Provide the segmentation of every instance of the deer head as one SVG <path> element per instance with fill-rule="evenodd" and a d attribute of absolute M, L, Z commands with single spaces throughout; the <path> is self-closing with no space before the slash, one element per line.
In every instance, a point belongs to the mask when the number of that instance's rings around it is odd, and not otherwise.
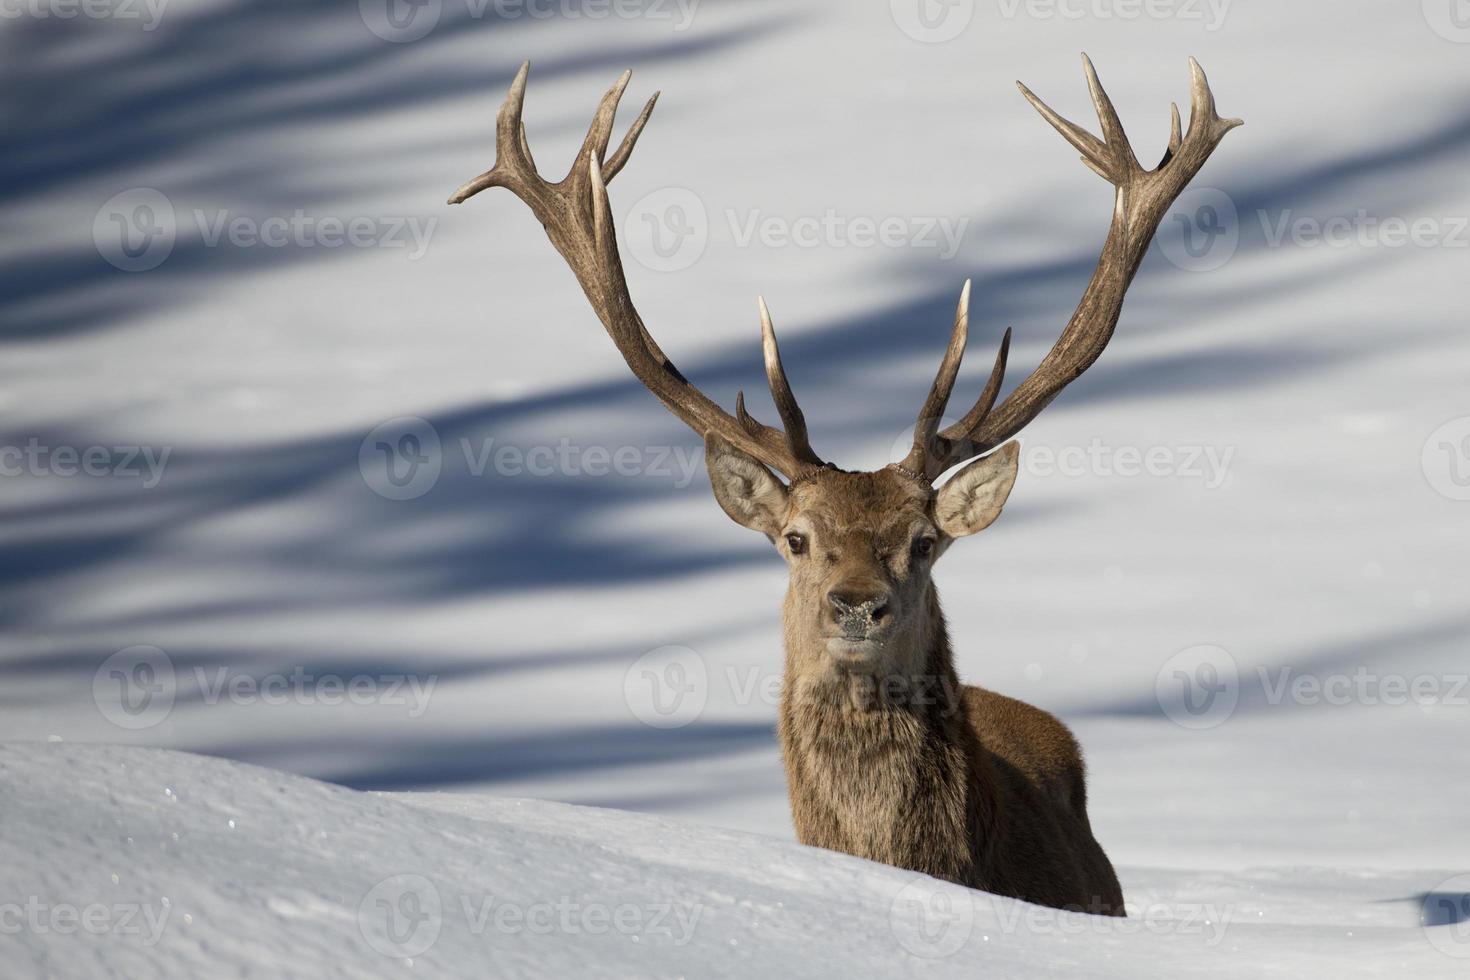
<path fill-rule="evenodd" d="M 1112 222 L 1094 273 L 1070 321 L 1038 367 L 997 404 L 1005 373 L 1010 331 L 1002 337 L 990 377 L 972 406 L 956 423 L 939 428 L 967 342 L 970 284 L 961 293 L 950 341 L 918 417 L 912 449 L 904 460 L 874 472 L 846 472 L 819 458 L 810 445 L 805 419 L 788 383 L 768 309 L 759 303 L 765 371 L 782 427 L 765 426 L 746 410 L 742 392 L 731 415 L 691 385 L 655 343 L 632 304 L 616 243 L 606 186 L 625 165 L 658 97 L 651 98 L 614 152 L 608 153 L 614 114 L 631 74 L 625 73 L 604 97 L 570 171 L 560 183 L 547 182 L 535 170 L 521 117 L 529 65 L 522 66 L 497 117 L 495 167 L 459 188 L 449 201 L 457 204 L 489 187 L 506 187 L 528 204 L 567 263 L 633 374 L 669 409 L 705 439 L 707 466 L 717 501 L 734 521 L 766 535 L 791 567 L 785 618 L 789 651 L 816 671 L 907 672 L 942 622 L 930 575 L 933 564 L 955 539 L 982 531 L 998 517 L 1016 479 L 1020 447 L 1010 439 L 1096 360 L 1112 336 L 1129 285 L 1164 214 L 1228 131 L 1241 121 L 1218 117 L 1205 75 L 1191 58 L 1191 124 L 1183 133 L 1176 105 L 1167 152 L 1156 169 L 1144 170 L 1130 147 L 1117 115 L 1084 54 L 1084 69 L 1101 128 L 1101 139 L 1056 114 L 1021 84 L 1021 92 L 1082 156 L 1084 163 L 1116 188 Z M 936 490 L 935 479 L 961 463 L 967 464 Z"/>

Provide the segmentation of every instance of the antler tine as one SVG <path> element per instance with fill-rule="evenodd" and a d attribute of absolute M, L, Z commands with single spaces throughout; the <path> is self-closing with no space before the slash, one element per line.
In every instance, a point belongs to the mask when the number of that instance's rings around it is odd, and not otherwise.
<path fill-rule="evenodd" d="M 940 432 L 938 441 L 943 453 L 936 458 L 927 462 L 928 469 L 925 475 L 930 479 L 936 478 L 952 465 L 976 453 L 972 443 L 974 435 L 988 416 L 995 403 L 1005 376 L 1013 330 L 1008 327 L 1002 337 L 991 372 L 979 397 L 971 409 L 962 419 Z"/>
<path fill-rule="evenodd" d="M 511 187 L 519 183 L 522 176 L 537 177 L 521 119 L 530 65 L 526 60 L 517 71 L 506 98 L 498 110 L 496 124 L 496 160 L 494 166 L 460 187 L 447 201 L 451 204 L 458 204 L 488 188 L 498 186 Z"/>
<path fill-rule="evenodd" d="M 950 341 L 930 389 L 917 417 L 912 450 L 899 467 L 920 475 L 925 468 L 925 459 L 935 450 L 931 448 L 958 374 L 967 342 L 970 298 L 972 283 L 968 278 L 964 284 L 957 307 Z"/>
<path fill-rule="evenodd" d="M 1093 167 L 1106 165 L 1106 151 L 1101 141 L 1081 127 L 1061 116 L 1040 99 L 1023 83 L 1018 80 L 1016 84 L 1024 97 L 1062 136 L 1082 154 L 1084 162 Z"/>
<path fill-rule="evenodd" d="M 1222 118 L 1217 114 L 1214 98 L 1204 71 L 1195 58 L 1191 57 L 1189 61 L 1191 73 L 1191 118 L 1188 136 L 1194 134 L 1197 123 L 1209 127 L 1208 138 L 1216 142 L 1230 130 L 1243 124 L 1243 120 L 1236 118 Z"/>
<path fill-rule="evenodd" d="M 802 412 L 789 384 L 780 355 L 775 332 L 767 305 L 762 297 L 758 297 L 758 305 L 761 324 L 763 358 L 769 389 L 784 427 L 786 438 L 795 457 L 804 462 L 819 466 L 823 463 L 810 446 L 807 426 Z"/>
<path fill-rule="evenodd" d="M 631 70 L 625 70 L 601 99 L 573 165 L 569 177 L 575 177 L 580 172 L 585 172 L 588 159 L 594 159 L 600 164 L 605 158 L 618 105 L 631 77 Z"/>
<path fill-rule="evenodd" d="M 607 160 L 602 169 L 606 180 L 611 180 L 623 167 L 630 157 L 634 147 L 649 119 L 661 93 L 656 91 L 650 98 L 627 132 L 617 148 Z"/>
<path fill-rule="evenodd" d="M 1101 84 L 1093 64 L 1088 56 L 1083 52 L 1082 59 L 1086 79 L 1101 129 L 1104 142 L 1114 154 L 1127 154 L 1127 158 L 1136 165 L 1130 145 L 1114 106 Z"/>

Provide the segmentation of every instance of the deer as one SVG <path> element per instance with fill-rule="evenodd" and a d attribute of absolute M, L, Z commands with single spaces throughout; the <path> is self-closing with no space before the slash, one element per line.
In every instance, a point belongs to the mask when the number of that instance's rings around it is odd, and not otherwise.
<path fill-rule="evenodd" d="M 1021 450 L 1015 436 L 1097 360 L 1115 331 L 1126 292 L 1164 215 L 1238 120 L 1219 117 L 1205 73 L 1191 57 L 1190 123 L 1184 131 L 1175 103 L 1167 149 L 1155 169 L 1142 168 L 1089 58 L 1081 59 L 1102 137 L 1060 116 L 1018 81 L 1021 94 L 1114 190 L 1113 216 L 1095 269 L 1071 318 L 1036 368 L 999 400 L 1012 336 L 1006 329 L 985 385 L 967 413 L 941 428 L 968 337 L 970 282 L 962 288 L 948 344 L 915 424 L 912 447 L 904 459 L 875 471 L 846 471 L 816 454 L 784 368 L 769 309 L 758 299 L 764 369 L 780 427 L 757 421 L 738 392 L 732 415 L 695 387 L 661 349 L 634 308 L 618 247 L 606 186 L 622 171 L 659 98 L 653 94 L 612 153 L 608 152 L 617 107 L 632 74 L 625 72 L 603 97 L 567 176 L 553 184 L 536 171 L 522 117 L 530 63 L 522 64 L 496 117 L 494 167 L 461 186 L 448 201 L 456 205 L 492 186 L 508 189 L 531 208 L 636 379 L 704 441 L 707 474 L 717 503 L 734 522 L 764 535 L 789 566 L 783 609 L 784 666 L 777 726 L 793 822 L 799 841 L 1042 906 L 1108 915 L 1126 915 L 1119 881 L 1088 820 L 1085 767 L 1079 743 L 1061 720 L 1044 710 L 985 688 L 960 684 L 932 569 L 955 541 L 981 532 L 997 520 L 1017 478 Z"/>

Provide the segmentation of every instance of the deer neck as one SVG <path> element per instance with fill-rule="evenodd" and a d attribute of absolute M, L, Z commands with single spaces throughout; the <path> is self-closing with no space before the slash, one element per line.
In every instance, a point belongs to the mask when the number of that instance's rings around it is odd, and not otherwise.
<path fill-rule="evenodd" d="M 961 881 L 969 875 L 968 833 L 976 805 L 971 775 L 977 747 L 964 715 L 962 695 L 936 593 L 931 585 L 926 600 L 927 616 L 905 650 L 896 650 L 891 671 L 881 675 L 844 672 L 831 666 L 822 643 L 796 635 L 788 596 L 786 669 L 780 711 L 779 730 L 796 830 L 801 841 Z"/>

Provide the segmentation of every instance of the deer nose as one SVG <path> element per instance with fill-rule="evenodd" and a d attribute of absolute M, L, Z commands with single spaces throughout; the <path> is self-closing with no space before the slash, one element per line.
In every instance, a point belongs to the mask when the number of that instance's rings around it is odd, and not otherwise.
<path fill-rule="evenodd" d="M 875 624 L 881 621 L 887 612 L 888 598 L 886 592 L 875 592 L 871 590 L 834 589 L 828 592 L 827 597 L 834 621 L 841 623 L 859 618 L 865 618 Z"/>

